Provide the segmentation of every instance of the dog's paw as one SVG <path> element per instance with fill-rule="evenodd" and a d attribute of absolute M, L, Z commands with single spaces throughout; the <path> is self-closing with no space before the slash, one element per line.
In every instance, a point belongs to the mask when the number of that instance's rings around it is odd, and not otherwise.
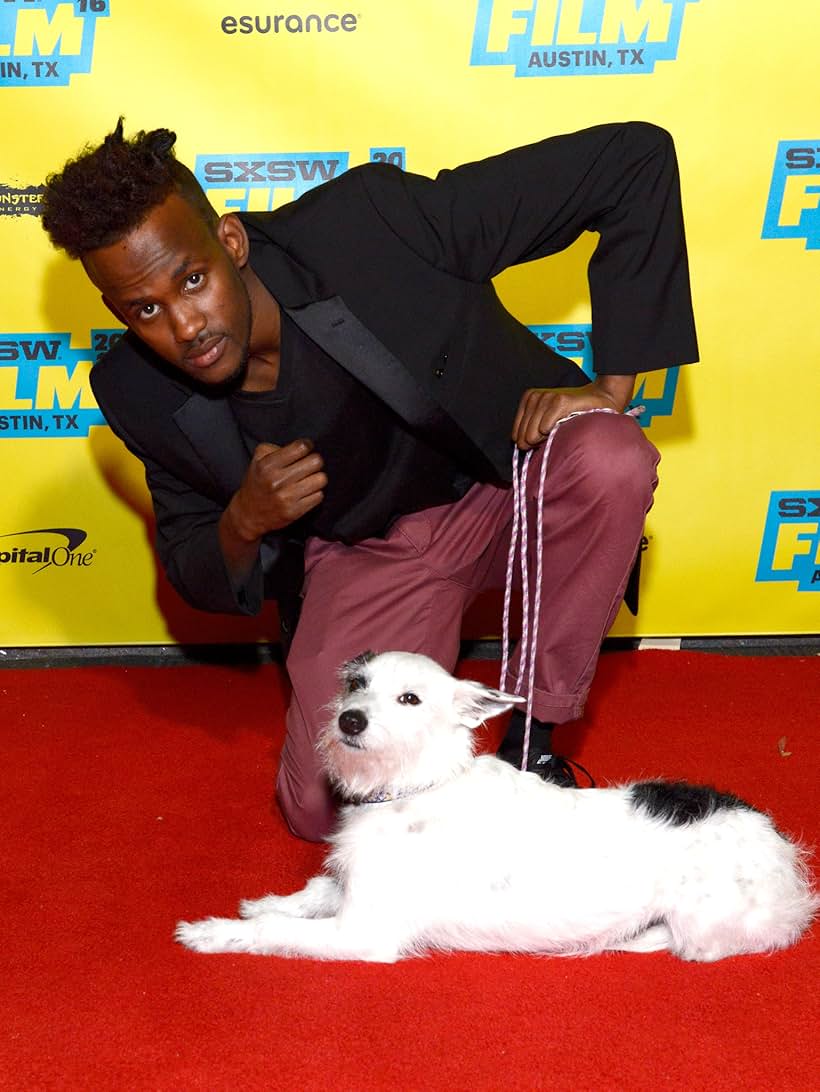
<path fill-rule="evenodd" d="M 241 919 L 249 919 L 272 913 L 287 913 L 287 896 L 269 895 L 258 899 L 244 899 L 239 902 L 238 912 Z"/>
<path fill-rule="evenodd" d="M 175 931 L 175 940 L 191 950 L 206 953 L 253 951 L 253 936 L 246 922 L 234 919 L 210 918 L 195 922 L 179 922 Z"/>

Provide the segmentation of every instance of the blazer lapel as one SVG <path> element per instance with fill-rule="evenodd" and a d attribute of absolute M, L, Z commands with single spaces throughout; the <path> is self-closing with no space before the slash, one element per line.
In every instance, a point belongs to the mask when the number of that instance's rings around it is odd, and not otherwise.
<path fill-rule="evenodd" d="M 435 400 L 420 387 L 399 360 L 353 314 L 338 295 L 331 298 L 296 308 L 285 308 L 286 312 L 312 340 L 380 398 L 402 418 L 414 427 L 424 429 L 439 421 L 444 413 Z"/>
<path fill-rule="evenodd" d="M 460 461 L 473 468 L 477 476 L 493 479 L 498 475 L 488 459 L 432 395 L 425 390 L 401 362 L 349 309 L 339 295 L 300 307 L 285 307 L 285 311 L 312 340 L 376 395 L 416 432 L 439 447 L 443 446 Z"/>
<path fill-rule="evenodd" d="M 248 465 L 249 457 L 228 400 L 224 398 L 211 398 L 194 391 L 173 415 L 173 419 L 188 440 L 222 492 L 230 497 L 239 488 Z"/>
<path fill-rule="evenodd" d="M 339 296 L 332 293 L 313 272 L 304 268 L 283 247 L 274 230 L 277 221 L 268 214 L 246 214 L 240 216 L 252 242 L 262 242 L 268 245 L 252 246 L 252 266 L 279 304 L 312 340 L 375 393 L 413 427 L 424 428 L 441 419 L 443 412 L 437 402 L 421 388 L 397 358 L 354 315 Z"/>

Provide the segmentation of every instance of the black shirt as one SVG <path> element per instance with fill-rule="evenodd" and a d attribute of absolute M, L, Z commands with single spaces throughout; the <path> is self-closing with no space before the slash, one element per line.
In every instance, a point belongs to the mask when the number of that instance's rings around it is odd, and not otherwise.
<path fill-rule="evenodd" d="M 309 438 L 323 458 L 328 481 L 323 502 L 298 522 L 301 533 L 349 543 L 385 533 L 398 516 L 460 499 L 473 482 L 451 459 L 412 434 L 406 423 L 307 336 L 283 311 L 282 316 L 279 377 L 275 390 L 263 392 L 234 391 L 230 402 L 250 454 L 259 442 L 283 445 L 300 438 Z"/>

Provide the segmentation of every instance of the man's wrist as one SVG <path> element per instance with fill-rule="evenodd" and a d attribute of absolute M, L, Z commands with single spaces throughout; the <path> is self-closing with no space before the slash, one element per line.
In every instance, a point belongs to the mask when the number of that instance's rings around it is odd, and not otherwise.
<path fill-rule="evenodd" d="M 594 384 L 602 395 L 608 398 L 619 412 L 623 412 L 629 404 L 634 392 L 636 377 L 632 375 L 601 375 L 595 379 Z"/>
<path fill-rule="evenodd" d="M 219 545 L 230 579 L 235 591 L 243 587 L 253 570 L 259 555 L 261 538 L 249 538 L 247 530 L 244 534 L 236 524 L 234 508 L 230 504 L 223 513 L 218 526 Z"/>
<path fill-rule="evenodd" d="M 255 527 L 249 525 L 243 516 L 235 495 L 222 515 L 221 526 L 223 533 L 236 540 L 246 547 L 257 547 L 261 541 L 262 535 L 258 533 Z"/>

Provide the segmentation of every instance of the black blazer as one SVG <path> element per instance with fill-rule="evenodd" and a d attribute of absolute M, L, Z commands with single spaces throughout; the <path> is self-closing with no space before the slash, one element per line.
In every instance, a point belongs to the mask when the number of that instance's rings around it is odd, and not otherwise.
<path fill-rule="evenodd" d="M 377 163 L 356 167 L 274 213 L 239 214 L 251 238 L 251 265 L 286 312 L 324 349 L 420 432 L 455 455 L 464 468 L 481 480 L 509 481 L 512 424 L 522 392 L 530 387 L 571 386 L 587 382 L 580 369 L 545 346 L 501 305 L 490 280 L 504 268 L 564 249 L 586 229 L 601 233 L 589 267 L 595 367 L 598 374 L 630 374 L 694 361 L 697 356 L 675 154 L 670 135 L 644 122 L 606 125 L 547 140 L 439 174 L 434 181 Z M 129 333 L 91 371 L 92 388 L 111 428 L 144 463 L 157 519 L 157 551 L 172 583 L 187 601 L 205 610 L 256 613 L 267 595 L 279 597 L 286 631 L 297 606 L 301 580 L 301 547 L 284 532 L 267 535 L 255 572 L 243 588 L 231 584 L 218 547 L 217 522 L 243 476 L 249 460 L 227 399 L 195 387 Z"/>

